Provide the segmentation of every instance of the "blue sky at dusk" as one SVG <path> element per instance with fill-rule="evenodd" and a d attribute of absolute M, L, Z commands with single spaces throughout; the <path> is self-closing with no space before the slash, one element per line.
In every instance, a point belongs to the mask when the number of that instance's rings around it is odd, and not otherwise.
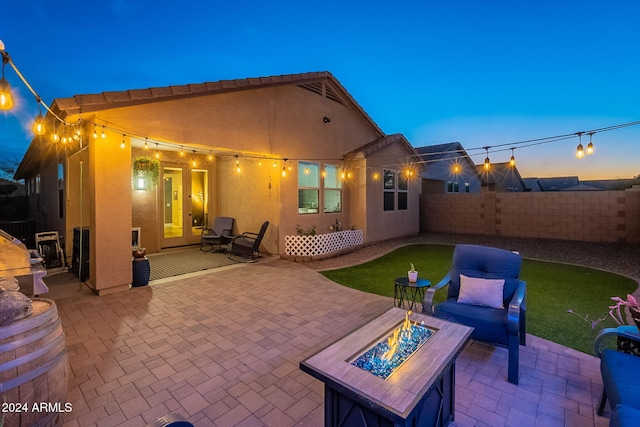
<path fill-rule="evenodd" d="M 640 3 L 636 0 L 584 1 L 367 1 L 281 2 L 153 1 L 58 2 L 25 0 L 4 4 L 0 38 L 20 71 L 48 105 L 53 99 L 82 94 L 314 71 L 330 71 L 386 134 L 403 133 L 415 147 L 457 141 L 469 149 L 586 131 L 640 120 Z M 514 150 L 523 177 L 577 175 L 582 179 L 625 178 L 640 174 L 640 125 L 593 135 L 596 153 L 579 161 L 575 157 L 577 138 Z M 4 70 L 19 108 L 0 114 L 0 156 L 21 158 L 32 139 L 30 123 L 39 111 L 35 100 L 9 66 Z M 511 152 L 490 152 L 491 161 L 507 161 Z M 480 151 L 474 161 L 481 164 L 486 154 Z"/>

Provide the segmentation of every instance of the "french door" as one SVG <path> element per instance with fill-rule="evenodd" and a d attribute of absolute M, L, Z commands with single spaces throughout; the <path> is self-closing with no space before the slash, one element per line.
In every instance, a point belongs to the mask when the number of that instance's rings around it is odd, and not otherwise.
<path fill-rule="evenodd" d="M 160 213 L 162 218 L 160 222 L 162 229 L 161 245 L 163 248 L 181 246 L 199 243 L 203 227 L 207 226 L 206 222 L 208 217 L 209 203 L 209 177 L 207 169 L 191 169 L 183 164 L 163 164 L 162 172 L 161 205 Z"/>

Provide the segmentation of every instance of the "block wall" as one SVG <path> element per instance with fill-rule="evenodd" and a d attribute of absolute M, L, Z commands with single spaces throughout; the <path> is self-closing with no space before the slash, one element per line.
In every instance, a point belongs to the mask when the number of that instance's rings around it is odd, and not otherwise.
<path fill-rule="evenodd" d="M 600 242 L 640 242 L 640 185 L 624 191 L 533 192 L 527 193 L 487 192 L 475 193 L 444 193 L 434 194 L 423 191 L 421 202 L 421 231 L 489 235 L 512 237 L 525 237 Z"/>

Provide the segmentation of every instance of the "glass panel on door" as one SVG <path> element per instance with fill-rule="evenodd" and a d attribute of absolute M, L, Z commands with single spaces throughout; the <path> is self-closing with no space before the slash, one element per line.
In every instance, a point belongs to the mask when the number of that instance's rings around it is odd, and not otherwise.
<path fill-rule="evenodd" d="M 208 216 L 208 171 L 199 169 L 191 169 L 191 176 L 191 235 L 199 238 L 202 232 L 202 228 L 207 228 Z"/>
<path fill-rule="evenodd" d="M 164 238 L 179 238 L 184 235 L 183 224 L 183 196 L 182 169 L 173 167 L 164 167 L 164 198 L 163 202 L 164 230 Z"/>

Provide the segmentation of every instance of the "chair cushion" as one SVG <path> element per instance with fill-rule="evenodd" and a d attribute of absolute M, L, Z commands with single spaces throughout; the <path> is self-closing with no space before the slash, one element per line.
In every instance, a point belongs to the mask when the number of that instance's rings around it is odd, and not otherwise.
<path fill-rule="evenodd" d="M 518 285 L 520 272 L 522 263 L 522 259 L 520 255 L 506 250 L 495 248 L 476 245 L 468 245 L 462 244 L 456 245 L 453 256 L 451 274 L 451 282 L 448 288 L 448 297 L 457 297 L 460 289 L 460 274 L 471 277 L 490 279 L 505 279 L 503 291 L 503 302 L 504 306 L 508 305 Z"/>
<path fill-rule="evenodd" d="M 640 419 L 640 409 L 627 406 L 627 405 L 619 404 L 615 409 L 612 415 L 609 427 L 628 427 L 637 426 Z"/>
<path fill-rule="evenodd" d="M 457 302 L 467 304 L 484 306 L 501 309 L 504 309 L 503 298 L 504 279 L 485 279 L 465 276 L 460 274 L 460 290 L 458 295 Z"/>
<path fill-rule="evenodd" d="M 436 317 L 473 327 L 475 328 L 470 338 L 490 342 L 508 346 L 507 310 L 475 305 L 463 304 L 457 302 L 456 298 L 450 298 L 445 301 L 436 305 L 434 309 Z"/>
<path fill-rule="evenodd" d="M 640 391 L 636 374 L 640 366 L 640 357 L 610 349 L 605 349 L 601 357 L 601 371 L 603 382 L 611 408 L 616 408 L 619 403 L 640 409 Z"/>

